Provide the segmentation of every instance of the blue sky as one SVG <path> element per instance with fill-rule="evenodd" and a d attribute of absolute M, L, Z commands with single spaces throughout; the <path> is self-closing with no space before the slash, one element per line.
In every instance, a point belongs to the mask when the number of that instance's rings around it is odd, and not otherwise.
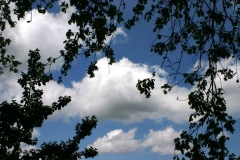
<path fill-rule="evenodd" d="M 147 23 L 143 21 L 134 27 L 130 31 L 125 29 L 120 26 L 117 30 L 114 36 L 112 46 L 114 50 L 116 59 L 116 63 L 108 67 L 107 60 L 101 52 L 97 54 L 98 64 L 99 70 L 94 78 L 90 79 L 86 72 L 88 66 L 93 57 L 87 59 L 82 55 L 73 63 L 73 67 L 60 85 L 53 81 L 43 87 L 44 93 L 43 100 L 45 104 L 50 104 L 61 95 L 68 95 L 72 96 L 72 100 L 70 104 L 60 111 L 55 112 L 48 120 L 44 122 L 43 127 L 35 129 L 33 135 L 39 139 L 37 146 L 28 146 L 24 145 L 21 147 L 29 148 L 38 147 L 44 142 L 66 140 L 75 134 L 74 130 L 76 123 L 86 116 L 96 115 L 99 121 L 96 129 L 94 129 L 92 135 L 80 143 L 80 149 L 91 145 L 99 149 L 99 155 L 95 158 L 96 160 L 121 159 L 133 160 L 158 159 L 172 159 L 174 151 L 173 139 L 177 137 L 183 130 L 188 130 L 188 117 L 192 111 L 189 108 L 187 101 L 177 101 L 177 96 L 180 99 L 186 99 L 188 95 L 194 88 L 182 83 L 176 86 L 168 95 L 164 95 L 160 88 L 166 81 L 167 75 L 172 71 L 169 69 L 159 69 L 156 78 L 156 87 L 152 94 L 151 98 L 147 99 L 135 87 L 138 79 L 150 78 L 152 73 L 162 62 L 162 57 L 150 52 L 150 46 L 156 35 L 152 31 L 154 22 Z M 23 71 L 26 70 L 26 62 L 29 49 L 33 49 L 40 48 L 43 63 L 49 56 L 58 57 L 59 51 L 64 47 L 62 42 L 65 40 L 65 34 L 68 29 L 77 30 L 74 25 L 70 26 L 66 23 L 70 15 L 56 12 L 58 10 L 53 8 L 53 12 L 42 15 L 33 10 L 33 18 L 31 23 L 27 23 L 30 17 L 27 14 L 26 18 L 18 22 L 16 28 L 11 29 L 9 28 L 4 31 L 4 36 L 8 37 L 12 40 L 12 44 L 8 49 L 8 54 L 13 54 L 24 63 L 19 69 Z M 7 73 L 0 78 L 1 101 L 15 99 L 19 101 L 21 97 L 22 90 L 15 80 L 19 78 L 19 74 Z M 228 112 L 238 121 L 240 117 L 239 102 L 239 89 L 235 79 L 222 84 L 227 94 L 225 96 L 228 107 Z M 228 143 L 229 149 L 239 156 L 239 149 L 240 123 L 235 123 L 236 130 L 234 135 L 228 134 L 231 139 Z M 194 64 L 191 56 L 185 56 L 181 70 L 186 71 L 190 70 Z M 57 75 L 63 60 L 60 59 L 56 64 L 51 67 L 51 71 Z M 224 66 L 236 69 L 231 60 L 221 61 Z M 180 57 L 180 53 L 177 51 L 170 56 L 176 60 Z M 126 17 L 130 15 L 130 9 L 134 1 L 131 1 L 126 11 Z M 108 37 L 105 43 L 109 43 L 110 37 Z M 70 7 L 69 11 L 75 10 Z M 239 72 L 240 68 L 236 68 Z M 220 80 L 216 80 L 219 84 Z"/>

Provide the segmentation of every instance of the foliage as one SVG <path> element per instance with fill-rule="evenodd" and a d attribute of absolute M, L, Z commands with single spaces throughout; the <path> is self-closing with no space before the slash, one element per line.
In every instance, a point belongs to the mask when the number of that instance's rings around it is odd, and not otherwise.
<path fill-rule="evenodd" d="M 226 81 L 237 75 L 236 71 L 226 68 L 221 65 L 222 60 L 231 59 L 235 60 L 237 65 L 239 58 L 240 35 L 239 28 L 240 10 L 237 8 L 238 2 L 229 0 L 224 0 L 220 1 L 214 0 L 207 1 L 199 0 L 183 0 L 179 1 L 175 0 L 168 1 L 162 0 L 139 0 L 133 9 L 133 17 L 126 20 L 123 19 L 124 10 L 127 5 L 124 0 L 117 1 L 109 0 L 70 0 L 69 3 L 62 0 L 61 7 L 61 11 L 67 13 L 69 6 L 74 6 L 76 10 L 69 20 L 69 24 L 74 24 L 78 27 L 78 31 L 74 32 L 70 30 L 66 33 L 65 49 L 59 52 L 64 59 L 64 63 L 61 70 L 61 75 L 58 80 L 60 84 L 63 76 L 67 76 L 67 72 L 71 67 L 71 63 L 82 51 L 86 57 L 93 56 L 94 58 L 88 69 L 88 73 L 90 77 L 94 77 L 94 71 L 98 70 L 96 65 L 95 54 L 99 51 L 103 51 L 111 64 L 115 62 L 113 49 L 110 44 L 105 43 L 106 37 L 114 34 L 118 25 L 123 24 L 125 28 L 131 29 L 139 20 L 154 21 L 154 26 L 153 31 L 157 34 L 150 51 L 158 54 L 163 57 L 163 61 L 159 68 L 168 67 L 175 71 L 169 75 L 169 82 L 161 87 L 166 95 L 174 86 L 183 81 L 187 84 L 194 86 L 195 90 L 190 93 L 188 97 L 188 103 L 193 111 L 189 118 L 189 131 L 184 131 L 179 138 L 175 139 L 175 150 L 180 151 L 185 158 L 196 159 L 240 159 L 233 154 L 229 152 L 225 144 L 229 138 L 224 135 L 225 132 L 233 133 L 235 120 L 226 112 L 227 106 L 223 96 L 224 89 L 216 85 L 216 79 L 222 77 Z M 26 11 L 33 9 L 33 6 L 37 7 L 40 13 L 45 13 L 48 8 L 53 6 L 55 0 L 32 0 L 18 1 L 13 0 L 0 2 L 1 12 L 0 22 L 2 31 L 5 27 L 6 20 L 13 28 L 16 22 L 11 21 L 9 4 L 12 2 L 16 5 L 14 12 L 19 18 L 23 18 Z M 33 79 L 29 80 L 31 71 L 27 74 L 22 74 L 22 79 L 18 80 L 23 87 L 25 81 L 29 82 L 27 89 L 30 89 L 33 94 L 42 95 L 41 91 L 34 90 L 29 83 L 33 81 L 33 85 L 50 80 L 50 75 L 46 75 L 42 72 Z M 4 47 L 10 43 L 10 39 L 5 39 L 1 36 L 1 62 L 4 66 L 9 65 L 11 70 L 15 71 L 19 62 L 15 61 L 13 57 L 9 57 L 5 55 Z M 154 82 L 155 70 L 153 77 L 138 81 L 137 88 L 149 98 L 154 87 Z M 192 72 L 182 73 L 180 71 L 184 55 L 195 56 L 197 66 Z M 170 54 L 180 48 L 178 61 L 172 62 Z M 58 59 L 49 57 L 49 64 L 53 63 Z M 203 62 L 207 62 L 207 68 L 202 67 Z M 175 82 L 177 78 L 183 78 L 179 82 Z M 61 98 L 60 102 L 68 102 L 65 97 L 65 101 Z M 203 132 L 198 132 L 201 128 L 206 130 Z M 26 96 L 31 91 L 26 90 Z M 26 98 L 23 103 L 29 103 Z M 169 28 L 168 33 L 163 30 Z M 173 159 L 180 159 L 177 155 Z M 13 102 L 12 107 L 17 102 Z"/>
<path fill-rule="evenodd" d="M 70 96 L 59 97 L 57 102 L 53 102 L 50 106 L 43 104 L 42 100 L 43 90 L 37 88 L 44 85 L 53 79 L 51 74 L 46 74 L 45 69 L 48 65 L 55 62 L 50 61 L 47 65 L 40 62 L 41 57 L 38 49 L 32 51 L 30 49 L 28 57 L 28 68 L 27 72 L 21 72 L 21 76 L 18 80 L 19 85 L 23 88 L 22 96 L 20 103 L 14 100 L 10 103 L 5 101 L 0 104 L 0 160 L 13 160 L 17 159 L 26 160 L 35 160 L 39 159 L 46 160 L 66 160 L 81 159 L 82 157 L 89 158 L 93 158 L 98 154 L 97 149 L 90 147 L 91 148 L 86 148 L 82 151 L 78 151 L 80 142 L 82 140 L 87 136 L 92 135 L 92 129 L 96 128 L 97 120 L 95 116 L 83 118 L 81 123 L 76 124 L 76 135 L 72 138 L 65 142 L 63 141 L 59 144 L 56 142 L 50 142 L 41 144 L 41 149 L 32 149 L 29 151 L 23 151 L 20 144 L 36 145 L 38 140 L 37 138 L 32 138 L 32 133 L 34 128 L 42 126 L 43 121 L 47 119 L 49 115 L 52 115 L 54 111 L 59 110 L 66 106 L 71 100 Z M 10 4 L 11 2 L 15 3 L 16 7 L 14 10 L 14 14 L 18 16 L 19 19 L 24 17 L 25 12 L 32 9 L 33 1 L 0 1 L 0 24 L 1 28 L 0 37 L 0 46 L 1 56 L 0 61 L 2 65 L 0 68 L 0 74 L 3 74 L 5 68 L 9 68 L 9 71 L 18 72 L 17 68 L 21 63 L 16 60 L 14 56 L 6 54 L 6 46 L 10 44 L 10 39 L 5 39 L 2 35 L 7 21 L 10 26 L 14 27 L 16 23 L 12 21 L 10 14 Z M 45 13 L 44 9 L 39 6 L 38 7 L 40 13 Z M 53 1 L 45 6 L 50 7 Z"/>
<path fill-rule="evenodd" d="M 36 86 L 40 86 L 44 85 L 52 79 L 52 75 L 46 75 L 44 72 L 45 66 L 43 63 L 39 62 L 40 58 L 39 50 L 31 51 L 29 52 L 28 69 L 27 73 L 22 72 L 22 76 L 18 81 L 18 82 L 24 90 L 21 102 L 19 103 L 13 100 L 11 103 L 5 101 L 0 104 L 0 122 L 1 135 L 0 158 L 4 160 L 5 159 L 18 159 L 22 153 L 21 160 L 37 159 L 41 158 L 42 160 L 47 159 L 57 159 L 55 160 L 64 159 L 74 159 L 81 158 L 83 155 L 85 158 L 97 156 L 97 150 L 93 148 L 85 148 L 85 151 L 78 152 L 80 140 L 84 139 L 87 136 L 91 135 L 91 130 L 96 127 L 97 120 L 94 116 L 90 119 L 87 117 L 82 120 L 82 124 L 78 123 L 75 128 L 76 134 L 73 138 L 68 140 L 66 143 L 62 141 L 59 145 L 55 142 L 44 143 L 41 145 L 41 149 L 33 149 L 29 151 L 24 151 L 23 154 L 20 147 L 21 143 L 25 143 L 29 145 L 37 145 L 37 139 L 32 139 L 32 132 L 35 127 L 41 127 L 44 120 L 56 110 L 59 110 L 67 105 L 71 101 L 71 97 L 67 96 L 59 97 L 58 102 L 54 102 L 51 106 L 43 105 L 42 99 L 43 91 L 39 89 L 36 89 Z"/>
<path fill-rule="evenodd" d="M 228 157 L 230 159 L 235 159 L 235 154 L 230 154 L 225 144 L 229 138 L 224 135 L 226 131 L 231 133 L 235 130 L 233 126 L 236 121 L 229 116 L 226 111 L 227 106 L 223 96 L 224 92 L 223 88 L 216 86 L 216 78 L 221 78 L 219 74 L 223 75 L 223 80 L 227 81 L 235 76 L 236 73 L 230 69 L 224 68 L 221 64 L 221 60 L 232 58 L 238 61 L 239 57 L 239 28 L 240 20 L 239 22 L 240 11 L 232 1 L 225 0 L 221 1 L 214 0 L 208 1 L 202 1 L 198 0 L 192 1 L 185 0 L 179 1 L 156 1 L 156 3 L 145 0 L 140 0 L 133 10 L 134 14 L 133 18 L 127 21 L 126 26 L 129 30 L 142 15 L 146 21 L 156 18 L 153 32 L 157 32 L 156 39 L 151 47 L 150 51 L 155 52 L 164 58 L 161 68 L 167 59 L 169 64 L 167 66 L 176 71 L 169 76 L 170 81 L 162 86 L 166 95 L 178 82 L 175 81 L 177 76 L 182 75 L 184 82 L 194 86 L 195 90 L 188 95 L 188 103 L 194 111 L 189 118 L 190 125 L 189 130 L 182 133 L 179 138 L 175 139 L 175 149 L 179 151 L 186 157 L 192 159 L 224 159 Z M 180 73 L 179 69 L 181 65 L 183 55 L 195 55 L 197 66 L 191 73 Z M 145 90 L 146 97 L 150 96 L 151 85 L 144 80 L 138 82 L 137 86 L 141 93 Z M 177 47 L 181 49 L 179 62 L 171 62 L 169 54 L 177 50 Z M 152 3 L 150 10 L 144 12 L 144 7 L 148 2 Z M 169 35 L 164 35 L 162 29 L 170 25 L 169 31 Z M 207 68 L 202 68 L 202 64 L 204 60 L 208 62 Z M 203 126 L 207 129 L 202 133 L 199 131 Z M 173 159 L 180 159 L 177 155 Z"/>

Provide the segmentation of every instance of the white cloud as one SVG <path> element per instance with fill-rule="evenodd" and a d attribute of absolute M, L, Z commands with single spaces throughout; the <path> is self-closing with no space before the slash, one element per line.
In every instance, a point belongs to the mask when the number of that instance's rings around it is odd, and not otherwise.
<path fill-rule="evenodd" d="M 111 131 L 105 136 L 101 138 L 99 138 L 94 142 L 92 146 L 98 149 L 99 153 L 123 153 L 135 151 L 140 148 L 141 143 L 137 140 L 134 139 L 135 133 L 137 130 L 138 129 L 134 128 L 130 130 L 126 133 L 122 131 L 124 130 L 118 129 Z"/>
<path fill-rule="evenodd" d="M 135 132 L 138 130 L 135 128 L 132 129 L 127 132 L 123 132 L 123 130 L 119 129 L 114 130 L 107 133 L 107 135 L 97 139 L 91 146 L 98 149 L 99 153 L 124 153 L 138 151 L 143 150 L 147 148 L 151 148 L 151 152 L 161 154 L 161 155 L 172 154 L 174 153 L 174 145 L 173 140 L 179 136 L 181 132 L 182 131 L 176 132 L 172 127 L 168 127 L 164 130 L 156 130 L 158 131 L 151 130 L 150 129 L 149 134 L 145 135 L 143 140 L 139 139 L 139 140 L 135 139 Z"/>
<path fill-rule="evenodd" d="M 35 138 L 39 137 L 41 135 L 38 129 L 34 128 L 32 133 L 32 137 Z"/>
<path fill-rule="evenodd" d="M 150 99 L 146 99 L 144 95 L 141 95 L 135 86 L 138 80 L 148 77 L 151 77 L 151 67 L 147 66 L 148 65 L 135 64 L 126 58 L 124 58 L 110 67 L 110 75 L 108 68 L 106 58 L 103 58 L 98 61 L 99 70 L 94 78 L 89 78 L 87 74 L 80 82 L 72 82 L 73 88 L 66 88 L 53 82 L 50 83 L 45 87 L 43 99 L 48 102 L 58 96 L 66 93 L 72 96 L 72 100 L 69 105 L 62 110 L 55 112 L 52 118 L 64 117 L 66 119 L 77 116 L 84 117 L 94 115 L 100 120 L 112 119 L 126 123 L 139 122 L 145 119 L 152 119 L 158 121 L 165 117 L 175 122 L 185 122 L 188 118 L 190 111 L 186 101 L 177 101 L 177 97 L 186 98 L 189 91 L 188 89 L 176 86 L 169 95 L 164 95 L 160 87 L 162 85 L 166 82 L 165 73 L 162 69 L 158 73 L 163 75 L 161 77 L 156 77 L 156 89 L 152 92 L 152 96 Z"/>
<path fill-rule="evenodd" d="M 72 117 L 78 116 L 82 117 L 96 115 L 99 120 L 104 120 L 111 119 L 125 123 L 141 122 L 144 119 L 151 119 L 157 121 L 161 121 L 162 118 L 167 118 L 174 122 L 179 123 L 188 121 L 189 116 L 192 111 L 186 101 L 177 101 L 177 96 L 180 99 L 187 99 L 189 92 L 195 88 L 189 89 L 183 87 L 175 86 L 171 92 L 166 95 L 164 95 L 160 86 L 166 83 L 166 78 L 167 74 L 164 70 L 160 69 L 156 78 L 155 84 L 155 88 L 152 92 L 152 96 L 147 100 L 144 95 L 140 95 L 139 91 L 135 88 L 138 79 L 141 79 L 151 77 L 151 70 L 156 67 L 133 63 L 126 58 L 122 59 L 111 66 L 109 72 L 106 58 L 102 58 L 98 62 L 99 69 L 96 73 L 96 77 L 90 79 L 87 74 L 80 82 L 72 82 L 73 88 L 66 88 L 53 82 L 46 89 L 44 93 L 48 94 L 50 96 L 44 96 L 44 99 L 52 100 L 54 96 L 62 94 L 70 94 L 72 97 L 72 102 L 64 109 L 55 113 L 51 118 L 57 118 L 62 117 L 66 120 Z M 238 108 L 239 100 L 239 89 L 234 81 L 237 79 L 223 82 L 223 87 L 227 94 L 223 96 L 226 98 L 228 113 L 236 117 L 240 117 L 240 112 Z M 222 64 L 230 68 L 236 67 L 229 61 L 223 61 Z M 219 79 L 216 79 L 218 86 L 220 83 Z M 54 95 L 48 90 L 53 90 Z"/>
<path fill-rule="evenodd" d="M 32 12 L 32 19 L 31 23 L 27 23 L 28 20 L 30 20 L 30 14 L 27 15 L 25 19 L 21 19 L 17 24 L 15 28 L 7 28 L 4 32 L 4 36 L 12 40 L 11 45 L 7 49 L 7 54 L 15 55 L 17 59 L 23 62 L 23 68 L 25 68 L 29 50 L 35 50 L 36 48 L 40 49 L 41 56 L 44 63 L 48 57 L 58 57 L 60 54 L 60 50 L 64 49 L 63 41 L 67 38 L 65 35 L 68 29 L 77 30 L 77 28 L 73 25 L 70 26 L 68 23 L 68 19 L 70 18 L 70 14 L 58 13 L 57 14 L 49 13 L 48 12 L 43 15 L 38 13 L 38 12 L 35 8 Z M 51 67 L 52 70 L 59 69 L 59 68 L 63 61 L 59 59 L 56 64 Z M 71 7 L 69 10 L 70 11 L 74 10 Z"/>
<path fill-rule="evenodd" d="M 164 154 L 162 155 L 169 154 L 174 154 L 174 145 L 173 140 L 178 137 L 181 133 L 181 131 L 178 132 L 176 131 L 171 127 L 168 127 L 164 130 L 157 130 L 159 131 L 150 130 L 149 134 L 146 136 L 144 140 L 142 145 L 145 147 L 151 147 L 152 145 L 151 151 L 155 153 Z"/>

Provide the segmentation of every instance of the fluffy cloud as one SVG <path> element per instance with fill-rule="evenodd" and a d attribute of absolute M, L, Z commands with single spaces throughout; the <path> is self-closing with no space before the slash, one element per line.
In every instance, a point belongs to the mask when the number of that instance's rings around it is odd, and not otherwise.
<path fill-rule="evenodd" d="M 111 131 L 105 136 L 101 138 L 99 138 L 94 142 L 92 146 L 98 149 L 100 153 L 123 153 L 135 151 L 140 148 L 141 142 L 137 140 L 134 139 L 135 133 L 137 130 L 137 128 L 134 128 L 130 130 L 126 133 L 122 131 L 124 130 L 118 129 Z"/>
<path fill-rule="evenodd" d="M 149 134 L 145 135 L 143 140 L 138 140 L 134 138 L 135 136 L 135 132 L 138 130 L 135 128 L 132 129 L 127 132 L 123 132 L 123 130 L 119 129 L 114 130 L 109 132 L 106 136 L 97 139 L 91 146 L 92 146 L 98 149 L 99 153 L 121 153 L 132 152 L 146 149 L 147 148 L 151 148 L 151 152 L 161 154 L 161 155 L 172 154 L 174 153 L 174 146 L 173 139 L 179 136 L 181 132 L 182 131 L 176 132 L 172 127 L 168 127 L 164 130 L 156 130 L 158 131 L 151 130 L 150 129 Z"/>
<path fill-rule="evenodd" d="M 160 130 L 156 131 L 150 130 L 149 133 L 145 138 L 142 144 L 145 147 L 152 147 L 151 150 L 152 152 L 162 154 L 173 154 L 174 152 L 174 147 L 173 140 L 178 137 L 181 133 L 181 131 L 178 132 L 176 131 L 171 127 L 168 127 L 164 130 Z"/>
<path fill-rule="evenodd" d="M 73 88 L 64 88 L 64 86 L 59 87 L 59 85 L 55 83 L 47 88 L 51 88 L 56 92 L 59 88 L 63 89 L 57 93 L 68 93 L 72 95 L 72 103 L 61 111 L 56 112 L 52 118 L 56 118 L 62 116 L 66 119 L 77 116 L 83 117 L 85 116 L 96 115 L 101 120 L 108 119 L 112 119 L 126 123 L 139 122 L 144 119 L 152 119 L 158 121 L 165 117 L 175 122 L 186 122 L 190 113 L 192 112 L 189 108 L 187 101 L 177 101 L 177 96 L 180 99 L 187 99 L 189 92 L 195 88 L 188 89 L 183 87 L 175 86 L 171 92 L 166 95 L 163 94 L 160 88 L 166 81 L 167 74 L 164 70 L 160 69 L 155 81 L 156 87 L 152 92 L 152 96 L 147 100 L 144 95 L 140 95 L 138 90 L 135 87 L 138 80 L 144 78 L 151 77 L 151 71 L 157 66 L 151 66 L 140 64 L 136 64 L 125 58 L 122 59 L 111 66 L 109 71 L 107 65 L 107 59 L 103 58 L 98 61 L 99 71 L 96 72 L 96 77 L 90 79 L 87 75 L 80 81 L 76 82 L 72 82 Z M 227 112 L 237 118 L 240 118 L 240 111 L 237 106 L 240 102 L 238 85 L 235 83 L 237 76 L 233 80 L 223 81 L 223 76 L 222 79 L 216 78 L 216 82 L 219 87 L 223 87 L 226 93 L 225 97 L 227 104 Z M 232 60 L 228 60 L 226 61 L 222 61 L 222 65 L 232 69 L 235 71 L 236 67 Z M 52 100 L 54 94 L 53 94 L 45 99 Z M 47 90 L 46 94 L 51 95 L 49 94 Z M 238 73 L 240 70 L 238 67 Z"/>
<path fill-rule="evenodd" d="M 39 131 L 39 130 L 34 128 L 32 133 L 32 137 L 35 138 L 39 137 L 41 135 Z"/>
<path fill-rule="evenodd" d="M 67 22 L 70 15 L 61 13 L 55 14 L 51 13 L 47 13 L 43 15 L 38 13 L 38 11 L 34 9 L 32 12 L 32 19 L 31 23 L 27 23 L 30 18 L 30 14 L 24 19 L 20 20 L 15 28 L 9 28 L 4 31 L 4 36 L 10 38 L 12 41 L 11 45 L 7 49 L 7 53 L 16 56 L 19 61 L 23 62 L 22 68 L 26 68 L 26 62 L 29 50 L 35 50 L 36 48 L 40 49 L 41 55 L 44 62 L 49 56 L 56 57 L 60 56 L 60 52 L 58 52 L 64 48 L 63 42 L 66 38 L 65 34 L 68 29 L 77 30 L 77 29 L 74 25 L 70 26 Z M 58 69 L 62 63 L 62 60 L 58 60 L 56 64 L 52 66 L 52 70 Z"/>
<path fill-rule="evenodd" d="M 111 119 L 124 122 L 126 123 L 139 122 L 145 119 L 152 119 L 158 121 L 165 117 L 175 122 L 182 122 L 186 121 L 190 111 L 186 101 L 177 101 L 177 97 L 180 96 L 185 99 L 190 91 L 185 88 L 176 86 L 169 95 L 164 95 L 160 87 L 162 85 L 166 82 L 166 74 L 163 70 L 159 70 L 158 76 L 156 79 L 156 89 L 152 92 L 152 96 L 150 99 L 146 99 L 144 95 L 141 95 L 135 87 L 138 79 L 142 79 L 147 77 L 151 77 L 151 73 L 152 67 L 145 65 L 133 63 L 126 58 L 124 58 L 110 67 L 110 75 L 107 65 L 107 58 L 103 58 L 98 61 L 99 70 L 94 78 L 89 78 L 87 74 L 80 82 L 72 82 L 72 88 L 66 88 L 62 85 L 57 84 L 54 82 L 49 83 L 44 89 L 44 94 L 43 98 L 46 103 L 51 101 L 60 95 L 66 94 L 72 96 L 72 100 L 68 106 L 62 110 L 55 112 L 52 118 L 64 117 L 66 119 L 77 116 L 83 117 L 92 115 L 96 115 L 99 120 Z"/>

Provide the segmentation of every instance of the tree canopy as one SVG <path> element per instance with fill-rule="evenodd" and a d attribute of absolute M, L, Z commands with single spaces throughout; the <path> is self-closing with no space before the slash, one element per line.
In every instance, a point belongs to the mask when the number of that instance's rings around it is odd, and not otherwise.
<path fill-rule="evenodd" d="M 128 2 L 123 0 L 116 1 L 110 0 L 71 0 L 67 1 L 61 1 L 61 11 L 67 13 L 69 6 L 74 6 L 75 10 L 67 23 L 77 25 L 78 31 L 67 30 L 64 50 L 60 50 L 60 55 L 64 60 L 61 70 L 61 75 L 58 79 L 58 83 L 62 83 L 62 77 L 67 75 L 68 71 L 71 67 L 73 61 L 78 57 L 80 53 L 84 54 L 86 58 L 91 56 L 95 57 L 96 52 L 103 51 L 111 64 L 115 63 L 114 52 L 110 44 L 105 43 L 106 37 L 113 35 L 119 25 L 123 26 L 127 29 L 132 30 L 138 21 L 154 21 L 154 27 L 152 29 L 156 36 L 149 50 L 157 54 L 162 57 L 159 68 L 169 67 L 174 71 L 169 76 L 169 81 L 161 87 L 166 95 L 176 85 L 182 82 L 194 86 L 195 90 L 189 93 L 187 101 L 193 112 L 189 117 L 189 131 L 183 131 L 179 138 L 174 139 L 175 146 L 175 150 L 180 151 L 183 157 L 193 159 L 240 159 L 230 152 L 226 146 L 226 142 L 229 138 L 223 134 L 226 132 L 234 133 L 234 123 L 236 122 L 227 112 L 227 103 L 224 98 L 224 88 L 216 85 L 216 79 L 222 79 L 226 81 L 238 75 L 237 70 L 225 68 L 221 65 L 221 61 L 225 59 L 234 59 L 237 65 L 239 58 L 240 35 L 239 28 L 240 9 L 238 7 L 238 1 L 222 0 L 191 0 L 180 0 L 182 1 L 172 0 L 167 1 L 161 0 L 138 0 L 132 10 L 133 16 L 129 19 L 124 18 L 124 9 L 128 6 Z M 57 61 L 59 57 L 49 57 L 47 65 L 39 62 L 40 57 L 39 50 L 29 51 L 28 69 L 27 73 L 22 73 L 22 78 L 17 81 L 24 89 L 21 105 L 13 101 L 12 103 L 4 102 L 1 105 L 1 128 L 2 132 L 1 139 L 1 156 L 7 156 L 7 148 L 15 147 L 9 156 L 19 156 L 19 146 L 20 142 L 24 142 L 28 144 L 35 144 L 37 140 L 31 140 L 31 132 L 34 127 L 40 127 L 44 119 L 54 111 L 67 105 L 71 97 L 59 97 L 58 102 L 52 104 L 52 106 L 44 106 L 41 100 L 42 91 L 35 88 L 38 85 L 44 85 L 52 79 L 52 76 L 45 73 L 44 68 Z M 41 14 L 46 13 L 48 9 L 52 8 L 58 0 L 21 0 L 23 1 L 11 0 L 7 1 L 3 0 L 0 4 L 1 9 L 0 14 L 0 23 L 1 29 L 0 40 L 1 60 L 2 66 L 0 70 L 3 75 L 6 66 L 10 71 L 17 72 L 17 68 L 20 63 L 15 59 L 13 55 L 7 55 L 6 46 L 10 44 L 10 40 L 1 35 L 8 23 L 13 28 L 17 22 L 12 20 L 11 14 L 16 14 L 19 20 L 24 17 L 26 13 L 36 7 Z M 59 145 L 52 143 L 47 145 L 56 147 L 58 151 L 73 147 L 71 154 L 73 159 L 77 156 L 87 155 L 87 157 L 95 156 L 97 152 L 92 148 L 84 152 L 78 153 L 74 153 L 78 149 L 76 146 L 83 137 L 91 134 L 91 129 L 96 126 L 96 120 L 94 116 L 92 119 L 86 119 L 83 124 L 76 128 L 77 135 L 71 140 L 65 143 Z M 154 84 L 155 70 L 152 77 L 145 77 L 147 79 L 139 80 L 136 86 L 139 91 L 150 98 L 152 89 L 154 89 Z M 183 73 L 179 71 L 182 65 L 182 59 L 184 55 L 194 55 L 196 59 L 194 71 Z M 90 64 L 87 71 L 90 77 L 94 77 L 94 72 L 98 70 L 97 61 L 95 58 Z M 39 157 L 44 156 L 48 154 L 46 144 L 42 148 L 38 153 L 32 152 L 32 156 Z M 181 55 L 179 61 L 173 61 L 169 55 L 178 49 L 182 50 L 178 53 L 174 53 Z M 35 117 L 30 113 L 41 113 L 39 117 Z M 15 134 L 20 134 L 19 138 L 16 145 Z M 168 33 L 162 32 L 165 27 L 169 29 Z M 58 159 L 60 155 L 54 153 L 53 155 Z M 203 63 L 207 63 L 207 67 L 203 68 Z M 12 11 L 10 4 L 15 4 Z M 173 159 L 180 159 L 176 154 Z M 85 127 L 81 128 L 87 122 L 87 130 Z M 32 123 L 26 123 L 30 118 Z M 16 123 L 18 127 L 11 127 Z M 204 132 L 199 132 L 200 129 L 204 129 Z M 10 119 L 13 115 L 16 119 Z M 177 78 L 182 78 L 178 82 Z M 22 127 L 26 129 L 22 132 Z M 25 154 L 26 158 L 29 154 Z"/>
<path fill-rule="evenodd" d="M 63 140 L 59 145 L 56 141 L 45 143 L 45 142 L 41 145 L 41 149 L 32 149 L 29 151 L 21 149 L 21 144 L 24 143 L 28 145 L 36 145 L 38 140 L 39 139 L 31 137 L 34 128 L 42 126 L 43 121 L 47 119 L 54 111 L 59 110 L 66 106 L 71 100 L 70 96 L 59 97 L 57 102 L 53 102 L 51 106 L 44 105 L 42 101 L 43 90 L 38 89 L 35 87 L 44 85 L 52 80 L 52 76 L 44 73 L 45 64 L 39 62 L 40 58 L 39 50 L 31 51 L 29 52 L 28 69 L 27 73 L 22 72 L 21 77 L 18 82 L 24 90 L 22 94 L 22 98 L 20 103 L 18 103 L 14 100 L 10 103 L 5 101 L 0 104 L 0 127 L 1 133 L 0 142 L 0 158 L 4 160 L 15 159 L 29 160 L 30 159 L 43 159 L 41 160 L 53 159 L 57 160 L 62 159 L 78 159 L 82 157 L 88 158 L 96 156 L 98 154 L 97 149 L 91 147 L 79 152 L 79 142 L 92 134 L 92 129 L 96 128 L 97 120 L 95 116 L 83 118 L 82 123 L 78 123 L 75 128 L 76 134 L 74 137 L 64 142 Z"/>

